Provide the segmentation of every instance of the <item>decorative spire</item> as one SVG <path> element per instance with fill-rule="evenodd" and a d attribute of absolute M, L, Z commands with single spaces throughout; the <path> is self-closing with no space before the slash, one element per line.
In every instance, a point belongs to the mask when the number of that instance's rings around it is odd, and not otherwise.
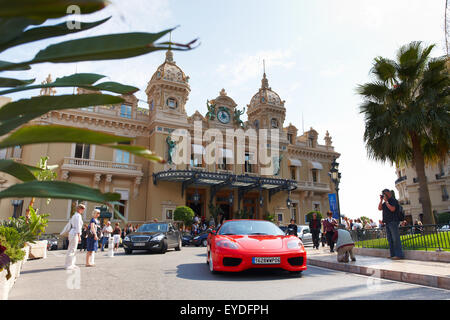
<path fill-rule="evenodd" d="M 173 52 L 171 50 L 171 31 L 169 34 L 169 48 L 167 52 L 166 53 L 166 58 L 165 60 L 166 62 L 175 63 L 173 60 Z"/>
<path fill-rule="evenodd" d="M 265 60 L 263 60 L 263 78 L 261 82 L 262 84 L 261 83 L 261 88 L 269 88 L 268 79 L 266 78 L 265 67 Z"/>
<path fill-rule="evenodd" d="M 332 146 L 332 140 L 330 135 L 329 134 L 328 130 L 327 129 L 326 134 L 324 139 L 325 141 L 327 149 L 328 148 Z"/>

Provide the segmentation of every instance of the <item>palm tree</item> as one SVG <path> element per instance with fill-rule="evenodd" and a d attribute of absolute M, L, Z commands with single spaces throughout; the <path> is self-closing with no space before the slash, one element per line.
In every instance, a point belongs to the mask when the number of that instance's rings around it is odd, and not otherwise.
<path fill-rule="evenodd" d="M 419 184 L 419 199 L 422 205 L 424 224 L 435 224 L 425 172 L 425 165 L 445 160 L 449 151 L 450 135 L 450 121 L 448 57 L 431 58 L 430 54 L 435 45 L 423 46 L 421 42 L 412 42 L 398 49 L 396 61 L 380 57 L 375 58 L 371 74 L 375 76 L 375 81 L 358 86 L 357 91 L 364 99 L 359 112 L 365 115 L 365 126 L 364 139 L 369 158 L 386 162 L 409 165 L 415 168 Z"/>

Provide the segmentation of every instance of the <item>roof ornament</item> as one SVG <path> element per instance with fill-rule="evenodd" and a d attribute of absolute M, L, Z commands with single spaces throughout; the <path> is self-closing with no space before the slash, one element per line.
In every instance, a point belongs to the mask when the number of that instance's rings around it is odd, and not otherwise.
<path fill-rule="evenodd" d="M 40 95 L 55 95 L 56 91 L 57 90 L 52 87 L 45 87 L 40 90 Z M 51 76 L 51 74 L 49 74 L 45 81 L 41 82 L 42 85 L 47 85 L 53 82 Z"/>
<path fill-rule="evenodd" d="M 268 81 L 267 77 L 266 79 L 265 66 L 265 61 L 263 58 L 263 78 L 261 84 L 262 82 L 261 88 L 269 88 Z"/>
<path fill-rule="evenodd" d="M 173 52 L 171 50 L 171 31 L 169 34 L 169 48 L 166 53 L 166 59 L 165 61 L 170 63 L 174 63 L 175 65 L 175 61 L 173 59 Z"/>

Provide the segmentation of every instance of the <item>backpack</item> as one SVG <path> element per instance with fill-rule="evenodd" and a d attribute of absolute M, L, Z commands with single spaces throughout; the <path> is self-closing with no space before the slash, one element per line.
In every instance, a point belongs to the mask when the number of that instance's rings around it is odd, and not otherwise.
<path fill-rule="evenodd" d="M 399 221 L 404 221 L 405 219 L 405 215 L 403 207 L 399 204 L 399 208 L 397 214 Z"/>

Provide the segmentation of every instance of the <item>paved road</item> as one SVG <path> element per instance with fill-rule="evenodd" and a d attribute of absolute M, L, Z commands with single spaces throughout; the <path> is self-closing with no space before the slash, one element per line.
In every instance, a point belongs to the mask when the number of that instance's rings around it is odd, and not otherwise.
<path fill-rule="evenodd" d="M 145 252 L 136 252 L 131 255 L 125 255 L 122 250 L 111 259 L 104 253 L 99 252 L 96 257 L 97 268 L 84 268 L 85 254 L 80 252 L 77 256 L 77 264 L 80 268 L 78 274 L 63 269 L 65 251 L 50 251 L 47 259 L 28 261 L 24 266 L 21 275 L 10 293 L 10 299 L 144 299 L 159 299 L 226 300 L 241 299 L 245 300 L 266 299 L 270 300 L 299 299 L 421 299 L 450 299 L 450 291 L 383 280 L 309 266 L 301 278 L 294 277 L 284 271 L 274 270 L 254 270 L 236 274 L 225 274 L 211 275 L 205 261 L 205 248 L 185 247 L 179 252 L 170 250 L 165 254 L 149 254 Z"/>

